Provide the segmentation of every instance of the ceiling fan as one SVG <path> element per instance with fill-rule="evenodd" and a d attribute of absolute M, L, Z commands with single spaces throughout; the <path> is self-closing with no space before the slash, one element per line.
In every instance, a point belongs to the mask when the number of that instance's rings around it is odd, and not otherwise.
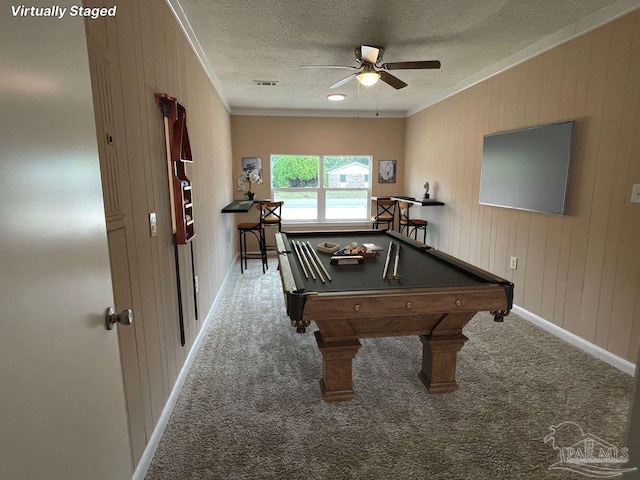
<path fill-rule="evenodd" d="M 328 68 L 358 70 L 357 72 L 353 73 L 330 86 L 331 89 L 337 88 L 345 84 L 356 77 L 360 83 L 365 86 L 371 86 L 381 80 L 396 89 L 401 89 L 407 86 L 406 83 L 388 72 L 388 70 L 429 69 L 438 69 L 442 66 L 439 60 L 398 62 L 386 63 L 381 63 L 384 52 L 384 48 L 379 46 L 371 46 L 363 45 L 355 49 L 355 55 L 358 66 L 320 65 L 302 65 L 302 68 Z"/>

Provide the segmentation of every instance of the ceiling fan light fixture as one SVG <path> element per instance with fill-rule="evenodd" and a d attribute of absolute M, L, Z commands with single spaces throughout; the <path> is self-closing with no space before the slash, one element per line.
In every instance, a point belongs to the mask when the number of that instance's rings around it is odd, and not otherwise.
<path fill-rule="evenodd" d="M 330 94 L 327 96 L 328 100 L 333 101 L 342 101 L 346 99 L 346 95 L 339 93 L 333 93 L 335 94 Z"/>
<path fill-rule="evenodd" d="M 380 77 L 380 73 L 373 71 L 366 71 L 357 75 L 357 80 L 364 86 L 371 86 L 376 84 Z"/>

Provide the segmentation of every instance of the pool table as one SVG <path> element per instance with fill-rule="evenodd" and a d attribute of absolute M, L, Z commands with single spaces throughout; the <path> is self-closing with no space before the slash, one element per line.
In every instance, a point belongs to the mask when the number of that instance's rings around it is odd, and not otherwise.
<path fill-rule="evenodd" d="M 388 230 L 364 230 L 360 231 L 286 232 L 276 234 L 279 266 L 287 312 L 293 326 L 302 334 L 313 320 L 318 329 L 314 334 L 323 359 L 322 377 L 320 382 L 323 399 L 327 401 L 347 401 L 355 396 L 352 384 L 352 361 L 361 346 L 359 338 L 418 335 L 423 345 L 422 369 L 418 375 L 430 393 L 452 392 L 458 388 L 455 378 L 457 354 L 467 340 L 461 330 L 478 311 L 490 311 L 496 321 L 502 321 L 512 307 L 513 283 L 407 237 Z M 370 243 L 382 248 L 377 253 L 358 260 L 348 257 L 348 264 L 336 264 L 336 253 L 318 252 L 318 245 L 327 248 L 332 244 L 343 247 L 353 243 L 361 245 Z"/>

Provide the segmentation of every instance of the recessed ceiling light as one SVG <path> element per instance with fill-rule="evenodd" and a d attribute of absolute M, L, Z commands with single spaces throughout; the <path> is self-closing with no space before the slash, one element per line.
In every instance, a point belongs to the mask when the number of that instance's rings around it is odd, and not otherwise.
<path fill-rule="evenodd" d="M 330 94 L 326 97 L 331 101 L 341 101 L 345 99 L 347 97 L 343 94 Z"/>

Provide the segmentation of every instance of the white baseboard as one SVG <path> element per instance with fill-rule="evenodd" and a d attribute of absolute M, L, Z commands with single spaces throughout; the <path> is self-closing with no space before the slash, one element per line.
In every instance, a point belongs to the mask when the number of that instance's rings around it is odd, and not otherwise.
<path fill-rule="evenodd" d="M 519 316 L 558 337 L 570 344 L 582 350 L 627 374 L 633 376 L 635 372 L 636 365 L 594 344 L 589 342 L 574 334 L 518 306 L 514 305 L 512 311 Z"/>
<path fill-rule="evenodd" d="M 171 393 L 166 403 L 138 464 L 133 475 L 132 480 L 144 480 L 162 436 L 165 430 L 172 412 L 190 369 L 201 344 L 208 326 L 219 301 L 220 296 L 218 293 L 213 303 L 179 374 L 177 378 Z M 233 261 L 230 266 L 218 292 L 223 291 L 224 287 L 227 282 L 234 267 L 236 261 Z"/>

